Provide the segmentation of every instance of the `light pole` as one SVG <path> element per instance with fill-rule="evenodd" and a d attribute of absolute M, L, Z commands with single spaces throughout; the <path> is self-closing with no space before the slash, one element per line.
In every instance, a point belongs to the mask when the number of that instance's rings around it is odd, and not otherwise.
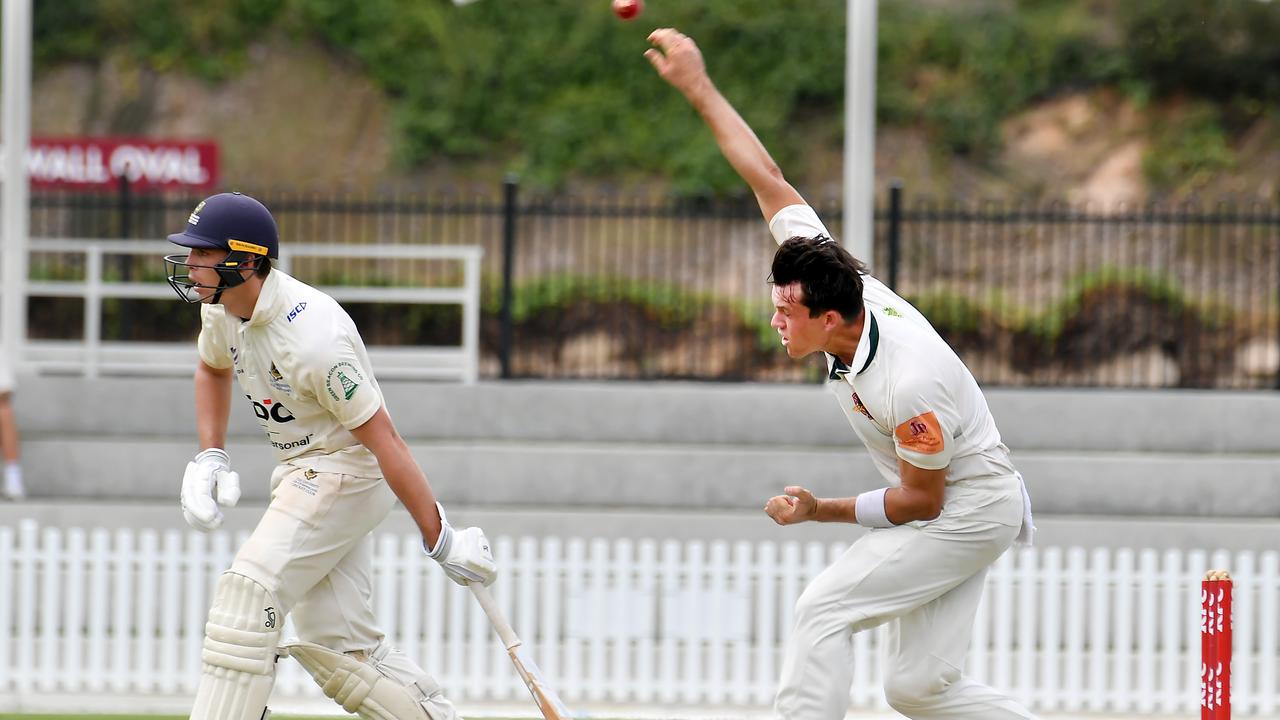
<path fill-rule="evenodd" d="M 877 25 L 877 0 L 847 0 L 846 21 L 846 49 L 843 220 L 843 245 L 856 257 L 875 267 L 874 248 L 874 192 Z"/>
<path fill-rule="evenodd" d="M 28 268 L 29 191 L 26 159 L 30 138 L 30 120 L 32 13 L 32 0 L 3 0 L 3 86 L 0 90 L 0 129 L 3 133 L 4 152 L 3 167 L 3 187 L 0 191 L 0 301 L 0 336 L 3 352 L 14 372 L 19 370 L 20 350 L 26 335 L 26 289 Z"/>

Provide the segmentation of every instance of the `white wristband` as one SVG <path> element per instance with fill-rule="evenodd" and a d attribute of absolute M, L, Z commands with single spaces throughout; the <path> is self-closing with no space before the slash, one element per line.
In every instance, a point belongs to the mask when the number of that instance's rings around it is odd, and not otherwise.
<path fill-rule="evenodd" d="M 203 450 L 195 456 L 194 461 L 197 465 L 201 464 L 208 460 L 217 467 L 225 468 L 229 469 L 229 456 L 225 450 L 220 448 L 213 447 Z"/>
<path fill-rule="evenodd" d="M 893 522 L 888 519 L 885 508 L 885 494 L 889 488 L 881 488 L 876 490 L 862 493 L 857 496 L 855 508 L 856 522 L 866 527 L 877 528 L 886 528 L 896 526 Z"/>
<path fill-rule="evenodd" d="M 425 537 L 423 540 L 423 549 L 426 554 L 433 559 L 440 561 L 447 555 L 453 536 L 453 530 L 448 522 L 442 505 L 437 501 L 436 505 L 441 523 L 441 530 L 434 547 L 428 547 Z"/>

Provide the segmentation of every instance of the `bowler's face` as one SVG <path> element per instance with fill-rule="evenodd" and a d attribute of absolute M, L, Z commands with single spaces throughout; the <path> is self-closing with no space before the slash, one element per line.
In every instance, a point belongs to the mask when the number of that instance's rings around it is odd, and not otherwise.
<path fill-rule="evenodd" d="M 803 293 L 799 282 L 784 286 L 773 285 L 771 295 L 775 311 L 771 320 L 771 325 L 779 334 L 781 341 L 789 356 L 794 359 L 799 359 L 821 349 L 826 337 L 821 316 L 816 318 L 810 317 L 810 310 L 803 302 Z"/>

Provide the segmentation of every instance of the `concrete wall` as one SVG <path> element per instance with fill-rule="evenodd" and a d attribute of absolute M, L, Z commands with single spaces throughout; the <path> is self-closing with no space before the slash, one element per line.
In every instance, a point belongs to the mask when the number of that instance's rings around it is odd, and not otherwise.
<path fill-rule="evenodd" d="M 794 481 L 825 495 L 849 495 L 882 485 L 866 454 L 824 389 L 813 386 L 737 384 L 492 382 L 471 386 L 425 383 L 384 383 L 390 413 L 439 492 L 451 505 L 499 517 L 576 513 L 579 522 L 608 510 L 612 518 L 633 517 L 637 526 L 678 528 L 708 516 L 757 520 L 763 500 Z M 1117 528 L 1161 528 L 1164 535 L 1247 536 L 1246 545 L 1280 540 L 1280 393 L 992 390 L 987 395 L 1001 430 L 1027 480 L 1042 528 L 1087 535 L 1102 520 Z M 32 499 L 58 505 L 108 503 L 134 508 L 174 502 L 185 463 L 196 450 L 191 381 L 23 377 L 15 402 L 24 437 L 24 464 Z M 244 480 L 246 505 L 265 503 L 272 458 L 247 403 L 234 400 L 228 451 Z"/>

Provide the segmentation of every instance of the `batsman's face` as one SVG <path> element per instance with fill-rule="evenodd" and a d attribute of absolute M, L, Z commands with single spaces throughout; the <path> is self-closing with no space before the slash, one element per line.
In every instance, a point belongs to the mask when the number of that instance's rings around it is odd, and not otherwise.
<path fill-rule="evenodd" d="M 204 248 L 191 248 L 187 257 L 187 261 L 190 278 L 197 285 L 192 289 L 200 296 L 201 302 L 208 302 L 215 293 L 220 281 L 214 266 L 226 257 L 227 251 Z"/>
<path fill-rule="evenodd" d="M 810 316 L 810 309 L 803 303 L 803 293 L 799 282 L 784 286 L 773 285 L 771 296 L 775 310 L 771 320 L 771 326 L 777 331 L 789 357 L 799 359 L 821 349 L 828 337 L 822 315 L 816 318 Z"/>

